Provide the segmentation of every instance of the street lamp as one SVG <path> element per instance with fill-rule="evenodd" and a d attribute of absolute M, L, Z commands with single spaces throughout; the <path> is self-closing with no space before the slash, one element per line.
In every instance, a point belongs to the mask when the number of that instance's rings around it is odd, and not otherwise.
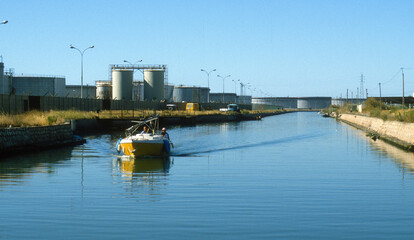
<path fill-rule="evenodd" d="M 70 45 L 70 48 L 79 51 L 79 52 L 81 56 L 81 98 L 83 98 L 83 55 L 86 50 L 94 48 L 94 46 L 93 45 L 87 48 L 82 51 L 72 45 Z"/>
<path fill-rule="evenodd" d="M 237 96 L 237 89 L 236 91 L 237 86 L 237 82 L 240 82 L 240 79 L 236 80 L 238 81 L 235 80 L 231 80 L 234 82 L 235 86 L 235 93 Z"/>
<path fill-rule="evenodd" d="M 139 60 L 134 63 L 132 63 L 126 60 L 123 60 L 123 62 L 128 63 L 131 65 L 132 65 L 132 67 L 139 62 L 142 62 L 142 58 L 141 60 Z M 133 72 L 134 74 L 135 70 L 133 67 Z"/>
<path fill-rule="evenodd" d="M 9 21 L 5 20 L 1 22 L 0 23 L 1 24 L 7 24 L 8 22 Z"/>
<path fill-rule="evenodd" d="M 137 61 L 133 64 L 130 62 L 126 60 L 123 60 L 123 62 L 130 63 L 128 64 L 134 65 L 138 63 L 138 62 L 142 62 L 142 60 L 139 60 Z"/>
<path fill-rule="evenodd" d="M 222 75 L 218 75 L 216 76 L 222 78 L 223 82 L 223 97 L 222 95 L 223 102 L 224 104 L 224 80 L 229 77 L 231 77 L 231 75 L 228 75 L 224 77 L 220 76 Z"/>
<path fill-rule="evenodd" d="M 209 76 L 211 72 L 216 71 L 216 69 L 210 70 L 212 71 L 207 71 L 203 69 L 200 70 L 204 72 L 207 74 L 208 80 L 208 90 L 210 90 L 209 85 Z M 209 93 L 208 96 L 207 102 L 209 102 Z"/>

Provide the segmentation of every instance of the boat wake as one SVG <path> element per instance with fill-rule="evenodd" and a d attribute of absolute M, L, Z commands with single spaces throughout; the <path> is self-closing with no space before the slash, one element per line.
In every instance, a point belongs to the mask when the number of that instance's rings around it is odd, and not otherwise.
<path fill-rule="evenodd" d="M 172 156 L 178 156 L 182 157 L 189 156 L 196 156 L 202 154 L 209 153 L 239 149 L 253 148 L 256 147 L 268 145 L 273 145 L 291 142 L 307 140 L 310 139 L 324 136 L 324 134 L 322 134 L 318 133 L 318 134 L 313 133 L 311 134 L 302 134 L 284 138 L 276 139 L 265 141 L 252 143 L 248 143 L 240 145 L 233 146 L 220 148 L 217 148 L 205 150 L 200 151 L 194 150 L 186 152 L 185 149 L 183 152 L 179 151 L 174 151 L 169 155 Z"/>

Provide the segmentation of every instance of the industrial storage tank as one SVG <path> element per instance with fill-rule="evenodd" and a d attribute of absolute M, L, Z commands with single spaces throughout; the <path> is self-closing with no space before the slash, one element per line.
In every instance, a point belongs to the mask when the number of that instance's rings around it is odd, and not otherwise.
<path fill-rule="evenodd" d="M 150 69 L 152 70 L 144 70 L 144 100 L 153 101 L 159 101 L 164 99 L 164 70 L 156 70 Z"/>
<path fill-rule="evenodd" d="M 164 88 L 164 98 L 165 98 L 167 102 L 173 102 L 173 95 L 174 85 L 165 85 Z"/>
<path fill-rule="evenodd" d="M 302 97 L 297 99 L 297 108 L 300 109 L 323 109 L 327 108 L 331 105 L 332 99 L 331 97 Z"/>
<path fill-rule="evenodd" d="M 211 93 L 210 92 L 209 97 L 210 102 L 221 103 L 236 103 L 237 99 L 237 95 L 234 93 Z"/>
<path fill-rule="evenodd" d="M 297 108 L 297 99 L 295 98 L 291 98 L 285 97 L 287 98 L 273 97 L 264 97 L 260 98 L 252 98 L 252 104 L 262 105 L 279 106 L 283 107 L 284 108 L 288 108 L 293 109 Z"/>
<path fill-rule="evenodd" d="M 209 88 L 203 87 L 197 87 L 185 86 L 179 85 L 181 86 L 175 86 L 173 92 L 173 101 L 176 102 L 193 102 L 204 103 L 208 101 Z"/>
<path fill-rule="evenodd" d="M 97 81 L 95 82 L 96 86 L 96 98 L 99 99 L 111 99 L 112 91 L 112 87 L 110 82 L 108 81 Z"/>
<path fill-rule="evenodd" d="M 133 72 L 132 70 L 122 69 L 117 69 L 112 71 L 112 99 L 117 100 L 132 100 L 132 90 Z"/>

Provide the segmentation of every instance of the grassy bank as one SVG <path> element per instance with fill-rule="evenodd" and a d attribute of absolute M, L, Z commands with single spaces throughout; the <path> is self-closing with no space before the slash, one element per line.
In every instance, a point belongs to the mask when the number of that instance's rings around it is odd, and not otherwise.
<path fill-rule="evenodd" d="M 122 119 L 123 118 L 146 118 L 158 114 L 166 117 L 183 116 L 194 115 L 192 116 L 203 115 L 226 114 L 238 114 L 234 112 L 222 112 L 213 110 L 209 111 L 196 111 L 192 112 L 180 111 L 158 110 L 160 111 L 150 110 L 135 110 L 111 111 L 89 112 L 69 110 L 67 111 L 52 111 L 46 112 L 32 111 L 17 115 L 1 114 L 0 117 L 0 127 L 7 127 L 11 126 L 15 127 L 36 126 L 47 126 L 51 125 L 62 124 L 69 120 L 88 119 L 99 118 L 103 119 L 116 118 Z M 256 111 L 248 110 L 242 110 L 241 114 L 255 114 L 259 113 L 276 112 L 273 110 Z M 279 110 L 279 112 L 283 112 L 283 110 Z"/>
<path fill-rule="evenodd" d="M 368 98 L 365 103 L 362 113 L 358 113 L 356 110 L 355 105 L 351 104 L 346 104 L 342 107 L 336 106 L 332 106 L 328 109 L 325 110 L 325 112 L 330 113 L 335 112 L 340 114 L 345 113 L 352 113 L 361 114 L 367 116 L 379 118 L 383 119 L 385 121 L 389 120 L 390 121 L 397 121 L 410 123 L 414 123 L 414 109 L 403 109 L 399 106 L 394 106 L 386 105 L 373 98 Z"/>

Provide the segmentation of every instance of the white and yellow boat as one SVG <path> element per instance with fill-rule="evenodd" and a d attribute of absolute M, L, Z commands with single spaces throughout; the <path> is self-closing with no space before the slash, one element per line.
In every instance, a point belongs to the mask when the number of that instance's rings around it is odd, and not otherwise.
<path fill-rule="evenodd" d="M 154 117 L 144 121 L 131 121 L 137 123 L 137 124 L 131 127 L 126 130 L 126 137 L 119 139 L 116 145 L 116 149 L 120 154 L 121 152 L 125 155 L 134 156 L 160 156 L 165 155 L 170 153 L 172 142 L 171 144 L 170 140 L 162 137 L 158 130 L 158 116 Z M 146 126 L 150 131 L 143 133 L 136 133 L 142 126 Z"/>

